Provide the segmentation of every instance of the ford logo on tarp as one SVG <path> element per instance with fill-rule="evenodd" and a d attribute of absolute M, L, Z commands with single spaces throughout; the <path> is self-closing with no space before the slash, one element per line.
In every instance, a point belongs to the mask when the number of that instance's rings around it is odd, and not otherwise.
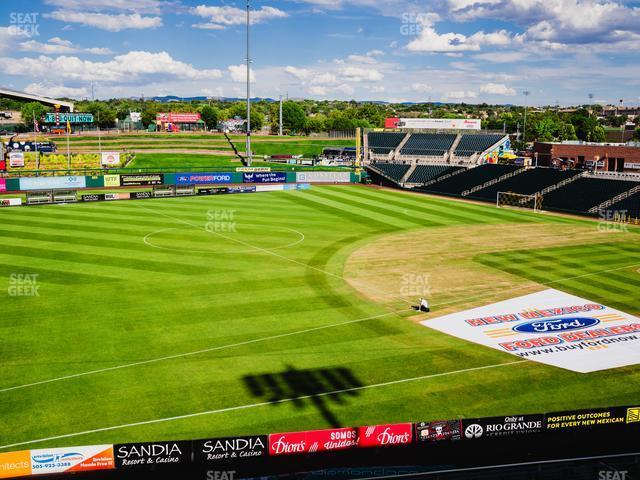
<path fill-rule="evenodd" d="M 566 317 L 568 318 L 563 318 L 539 320 L 529 322 L 518 325 L 513 328 L 514 331 L 522 333 L 547 333 L 562 332 L 587 328 L 599 324 L 601 321 L 595 318 L 581 317 Z"/>

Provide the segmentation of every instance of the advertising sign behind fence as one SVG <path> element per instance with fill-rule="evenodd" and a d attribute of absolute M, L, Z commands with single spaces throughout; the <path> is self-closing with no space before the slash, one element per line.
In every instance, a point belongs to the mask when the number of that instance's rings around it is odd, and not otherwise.
<path fill-rule="evenodd" d="M 68 472 L 77 472 L 94 470 L 115 469 L 113 445 L 98 445 L 96 446 L 91 446 L 30 450 L 31 466 L 32 474 L 46 474 Z"/>
<path fill-rule="evenodd" d="M 162 185 L 164 181 L 164 177 L 163 174 L 121 174 L 120 177 L 120 186 L 135 186 Z"/>
<path fill-rule="evenodd" d="M 0 478 L 8 478 L 26 476 L 31 474 L 31 462 L 30 451 L 26 450 L 27 451 L 21 451 L 4 453 L 0 453 Z"/>
<path fill-rule="evenodd" d="M 273 434 L 269 436 L 269 449 L 270 455 L 278 456 L 283 455 L 320 452 L 353 448 L 357 445 L 357 431 L 353 428 L 341 428 L 335 429 Z"/>
<path fill-rule="evenodd" d="M 416 424 L 415 429 L 415 438 L 416 442 L 435 442 L 447 440 L 451 440 L 452 441 L 461 439 L 461 420 L 447 420 L 443 421 L 421 422 Z"/>
<path fill-rule="evenodd" d="M 104 175 L 103 180 L 105 188 L 106 187 L 119 187 L 120 185 L 120 175 L 115 175 L 109 174 L 111 175 Z"/>
<path fill-rule="evenodd" d="M 268 436 L 257 436 L 233 437 L 205 440 L 200 440 L 193 442 L 194 460 L 199 463 L 211 463 L 235 461 L 249 461 L 263 458 L 267 456 Z"/>
<path fill-rule="evenodd" d="M 358 427 L 358 445 L 361 447 L 379 447 L 403 445 L 412 443 L 413 438 L 412 431 L 413 424 L 409 423 L 403 423 L 401 424 L 393 424 L 362 427 Z"/>
<path fill-rule="evenodd" d="M 2 178 L 0 178 L 0 192 L 5 192 L 7 191 L 6 184 L 6 179 Z"/>
<path fill-rule="evenodd" d="M 234 186 L 232 187 L 228 187 L 227 192 L 230 193 L 249 193 L 256 192 L 256 186 Z"/>
<path fill-rule="evenodd" d="M 590 372 L 631 365 L 640 364 L 640 319 L 615 309 L 553 289 L 543 291 L 486 306 L 444 316 L 422 322 L 424 326 L 473 342 L 488 346 L 530 360 L 582 373 Z"/>
<path fill-rule="evenodd" d="M 22 205 L 22 199 L 20 198 L 2 198 L 4 199 L 0 199 L 0 207 L 3 207 L 18 206 Z"/>
<path fill-rule="evenodd" d="M 57 177 L 24 177 L 20 178 L 20 190 L 35 190 L 58 189 L 73 189 L 86 188 L 86 178 L 83 176 L 61 176 Z"/>
<path fill-rule="evenodd" d="M 544 415 L 517 415 L 515 416 L 497 417 L 473 419 L 467 419 L 462 421 L 462 430 L 465 439 L 481 439 L 503 437 L 518 435 L 524 435 L 537 434 L 542 432 L 544 427 Z"/>
<path fill-rule="evenodd" d="M 24 152 L 12 152 L 10 153 L 9 154 L 9 166 L 12 167 L 24 167 L 25 163 Z"/>
<path fill-rule="evenodd" d="M 321 183 L 350 183 L 351 177 L 351 172 L 335 172 L 328 171 L 324 172 L 296 172 L 296 182 Z"/>
<path fill-rule="evenodd" d="M 601 427 L 624 426 L 628 424 L 640 423 L 640 405 L 636 407 L 617 407 L 553 413 L 546 414 L 546 431 L 577 430 L 595 428 Z"/>
<path fill-rule="evenodd" d="M 141 466 L 158 465 L 185 465 L 191 463 L 191 446 L 190 442 L 159 442 L 155 443 L 120 444 L 114 446 L 115 464 L 117 468 L 129 468 Z"/>
<path fill-rule="evenodd" d="M 248 173 L 244 172 L 243 175 L 243 183 L 286 183 L 286 172 L 254 172 Z"/>
<path fill-rule="evenodd" d="M 120 163 L 120 152 L 102 152 L 101 157 L 101 166 L 118 166 Z"/>
<path fill-rule="evenodd" d="M 232 174 L 229 172 L 215 172 L 211 173 L 180 173 L 176 174 L 176 184 L 180 185 L 216 184 L 227 184 L 232 182 Z"/>

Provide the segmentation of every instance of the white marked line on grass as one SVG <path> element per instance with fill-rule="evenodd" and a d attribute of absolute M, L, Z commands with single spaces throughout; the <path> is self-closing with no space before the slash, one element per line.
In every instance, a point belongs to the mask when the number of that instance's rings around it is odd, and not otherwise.
<path fill-rule="evenodd" d="M 311 394 L 283 399 L 243 405 L 169 417 L 113 426 L 78 432 L 77 432 L 10 444 L 0 446 L 0 450 L 26 445 L 103 432 L 152 424 L 174 421 L 221 413 L 225 413 L 271 405 L 295 402 L 312 398 L 316 398 L 395 385 L 405 383 L 414 382 L 436 378 L 509 366 L 529 362 L 526 360 L 519 360 L 517 361 L 488 365 L 434 374 L 425 375 L 363 386 L 337 390 L 315 394 Z"/>
<path fill-rule="evenodd" d="M 397 312 L 389 312 L 383 314 L 321 326 L 275 335 L 259 338 L 231 344 L 217 346 L 204 349 L 161 357 L 110 367 L 83 372 L 30 383 L 0 389 L 0 393 L 71 379 L 117 370 L 160 362 L 174 359 L 187 357 L 251 344 L 309 333 L 313 332 L 367 321 L 381 318 L 399 313 Z"/>

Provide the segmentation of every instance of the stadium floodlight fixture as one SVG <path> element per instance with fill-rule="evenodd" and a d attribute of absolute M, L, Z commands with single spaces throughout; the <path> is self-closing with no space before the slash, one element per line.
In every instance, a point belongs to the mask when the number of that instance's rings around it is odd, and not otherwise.
<path fill-rule="evenodd" d="M 526 90 L 522 92 L 525 97 L 525 113 L 524 117 L 523 136 L 523 141 L 526 148 L 526 123 L 527 119 L 528 101 L 527 101 L 529 94 L 530 96 L 530 91 Z"/>
<path fill-rule="evenodd" d="M 251 61 L 250 52 L 250 0 L 247 0 L 246 5 L 246 84 L 247 98 L 246 133 L 246 151 L 247 165 L 251 166 L 252 162 L 251 143 L 251 121 L 250 76 Z"/>

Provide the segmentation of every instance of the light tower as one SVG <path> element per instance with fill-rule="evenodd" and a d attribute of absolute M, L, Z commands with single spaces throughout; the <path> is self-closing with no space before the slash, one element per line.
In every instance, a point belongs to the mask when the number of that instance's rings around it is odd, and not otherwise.
<path fill-rule="evenodd" d="M 251 63 L 250 52 L 250 0 L 247 0 L 246 7 L 246 74 L 247 78 L 246 80 L 247 100 L 246 147 L 247 166 L 251 166 L 252 162 L 251 141 L 251 121 L 250 78 L 250 67 Z"/>

